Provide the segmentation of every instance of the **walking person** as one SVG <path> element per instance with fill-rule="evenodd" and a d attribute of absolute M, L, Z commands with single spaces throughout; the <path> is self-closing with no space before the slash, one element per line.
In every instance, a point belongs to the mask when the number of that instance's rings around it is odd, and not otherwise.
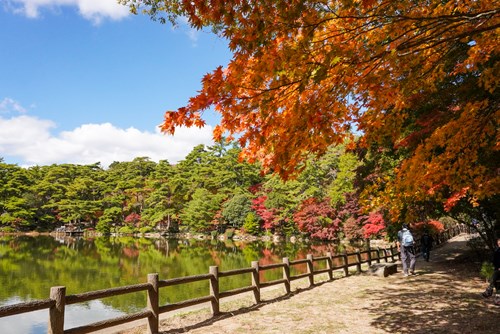
<path fill-rule="evenodd" d="M 497 280 L 500 280 L 500 238 L 497 238 L 497 246 L 494 252 L 493 251 L 492 262 L 494 267 L 494 271 L 491 278 L 490 279 L 489 284 L 485 291 L 482 294 L 483 297 L 488 298 L 492 296 L 495 285 Z M 495 304 L 500 305 L 500 300 L 495 300 Z M 497 293 L 500 293 L 500 291 L 497 290 Z"/>
<path fill-rule="evenodd" d="M 413 236 L 407 224 L 403 224 L 401 229 L 398 233 L 398 248 L 400 252 L 403 270 L 403 274 L 406 278 L 409 274 L 415 275 L 416 258 L 416 254 L 414 244 L 415 244 Z"/>
<path fill-rule="evenodd" d="M 424 260 L 428 262 L 430 257 L 430 252 L 432 248 L 433 242 L 434 241 L 432 237 L 429 233 L 427 229 L 425 229 L 423 234 L 420 240 L 420 244 L 422 256 Z"/>

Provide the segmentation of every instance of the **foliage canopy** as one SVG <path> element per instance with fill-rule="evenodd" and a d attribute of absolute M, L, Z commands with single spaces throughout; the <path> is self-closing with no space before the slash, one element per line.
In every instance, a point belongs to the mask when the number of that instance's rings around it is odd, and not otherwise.
<path fill-rule="evenodd" d="M 234 55 L 226 68 L 219 67 L 202 79 L 203 87 L 183 108 L 166 112 L 162 130 L 172 134 L 177 126 L 203 126 L 202 112 L 213 106 L 223 117 L 213 133 L 217 140 L 227 133 L 230 139 L 236 135 L 243 149 L 241 156 L 251 161 L 260 160 L 264 167 L 287 177 L 302 168 L 308 152 L 324 154 L 330 145 L 341 143 L 352 136 L 353 125 L 363 134 L 359 145 L 372 149 L 382 145 L 397 150 L 403 159 L 395 170 L 395 176 L 383 191 L 399 206 L 407 196 L 421 202 L 431 197 L 443 202 L 449 210 L 463 197 L 472 205 L 496 195 L 499 188 L 498 163 L 499 74 L 498 49 L 499 7 L 495 1 L 475 0 L 449 1 L 427 0 L 396 1 L 370 0 L 228 0 L 122 0 L 134 13 L 143 12 L 163 22 L 185 16 L 193 28 L 210 27 L 227 41 Z M 399 203 L 395 193 L 402 193 Z"/>

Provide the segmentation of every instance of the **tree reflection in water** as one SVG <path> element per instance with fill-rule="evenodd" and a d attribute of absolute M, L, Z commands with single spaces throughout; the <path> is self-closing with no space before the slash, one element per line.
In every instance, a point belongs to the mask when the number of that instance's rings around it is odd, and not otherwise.
<path fill-rule="evenodd" d="M 249 242 L 188 239 L 144 238 L 124 237 L 68 238 L 56 238 L 49 236 L 0 236 L 0 306 L 31 300 L 48 298 L 50 287 L 59 285 L 66 286 L 68 295 L 109 288 L 146 282 L 148 273 L 158 273 L 161 279 L 166 279 L 208 273 L 209 266 L 218 265 L 220 271 L 250 267 L 252 261 L 258 261 L 262 264 L 279 263 L 284 256 L 292 260 L 305 258 L 307 254 L 322 256 L 327 252 L 338 253 L 344 251 L 344 247 L 330 243 L 320 244 L 282 242 L 278 243 L 257 241 Z M 72 312 L 77 312 L 79 319 L 85 319 L 86 323 L 112 317 L 118 314 L 134 312 L 146 306 L 146 299 L 144 291 L 71 306 L 68 310 L 68 320 Z M 165 304 L 208 295 L 208 281 L 192 283 L 180 286 L 161 288 L 160 303 Z M 0 330 L 14 323 L 21 323 L 32 328 L 29 332 L 37 332 L 36 328 L 41 327 L 45 333 L 46 325 L 40 327 L 38 316 L 30 314 L 4 318 L 0 318 Z M 250 275 L 239 275 L 225 278 L 221 281 L 221 291 L 251 285 Z M 282 270 L 270 270 L 262 273 L 262 282 L 282 278 Z M 299 266 L 294 274 L 306 271 L 305 266 Z M 32 324 L 28 325 L 29 319 L 33 319 Z M 46 312 L 42 312 L 46 321 Z"/>

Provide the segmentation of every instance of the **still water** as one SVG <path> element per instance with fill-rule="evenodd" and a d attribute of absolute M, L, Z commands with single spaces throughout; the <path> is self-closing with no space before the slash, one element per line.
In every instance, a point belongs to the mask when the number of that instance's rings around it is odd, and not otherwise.
<path fill-rule="evenodd" d="M 56 238 L 49 236 L 0 237 L 0 306 L 8 305 L 32 300 L 47 299 L 51 286 L 66 286 L 66 295 L 147 282 L 147 273 L 159 273 L 159 280 L 208 273 L 209 266 L 218 265 L 220 271 L 250 267 L 252 261 L 258 261 L 262 265 L 281 262 L 284 256 L 292 260 L 305 258 L 307 254 L 322 256 L 327 252 L 338 253 L 344 250 L 339 245 L 329 244 L 253 242 L 241 242 L 210 240 L 194 240 L 134 238 L 130 237 Z M 67 306 L 65 320 L 65 329 L 71 328 L 137 311 L 146 307 L 146 296 L 145 291 Z M 46 333 L 48 316 L 47 309 L 0 319 L 0 334 L 27 333 L 33 334 Z M 208 295 L 208 282 L 198 282 L 174 287 L 168 287 L 160 289 L 160 304 L 165 304 Z M 251 285 L 250 275 L 239 275 L 221 279 L 221 291 Z M 261 273 L 261 281 L 268 281 L 281 278 L 282 273 L 278 270 L 270 270 Z M 292 274 L 305 273 L 305 266 L 298 266 Z"/>

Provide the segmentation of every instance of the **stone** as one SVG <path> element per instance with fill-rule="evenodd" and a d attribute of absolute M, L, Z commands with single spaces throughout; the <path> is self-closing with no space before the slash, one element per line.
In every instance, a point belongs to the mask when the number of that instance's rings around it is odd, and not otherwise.
<path fill-rule="evenodd" d="M 395 263 L 375 263 L 377 264 L 373 264 L 369 267 L 368 274 L 378 276 L 382 277 L 386 277 L 393 274 L 397 273 L 397 264 Z"/>

